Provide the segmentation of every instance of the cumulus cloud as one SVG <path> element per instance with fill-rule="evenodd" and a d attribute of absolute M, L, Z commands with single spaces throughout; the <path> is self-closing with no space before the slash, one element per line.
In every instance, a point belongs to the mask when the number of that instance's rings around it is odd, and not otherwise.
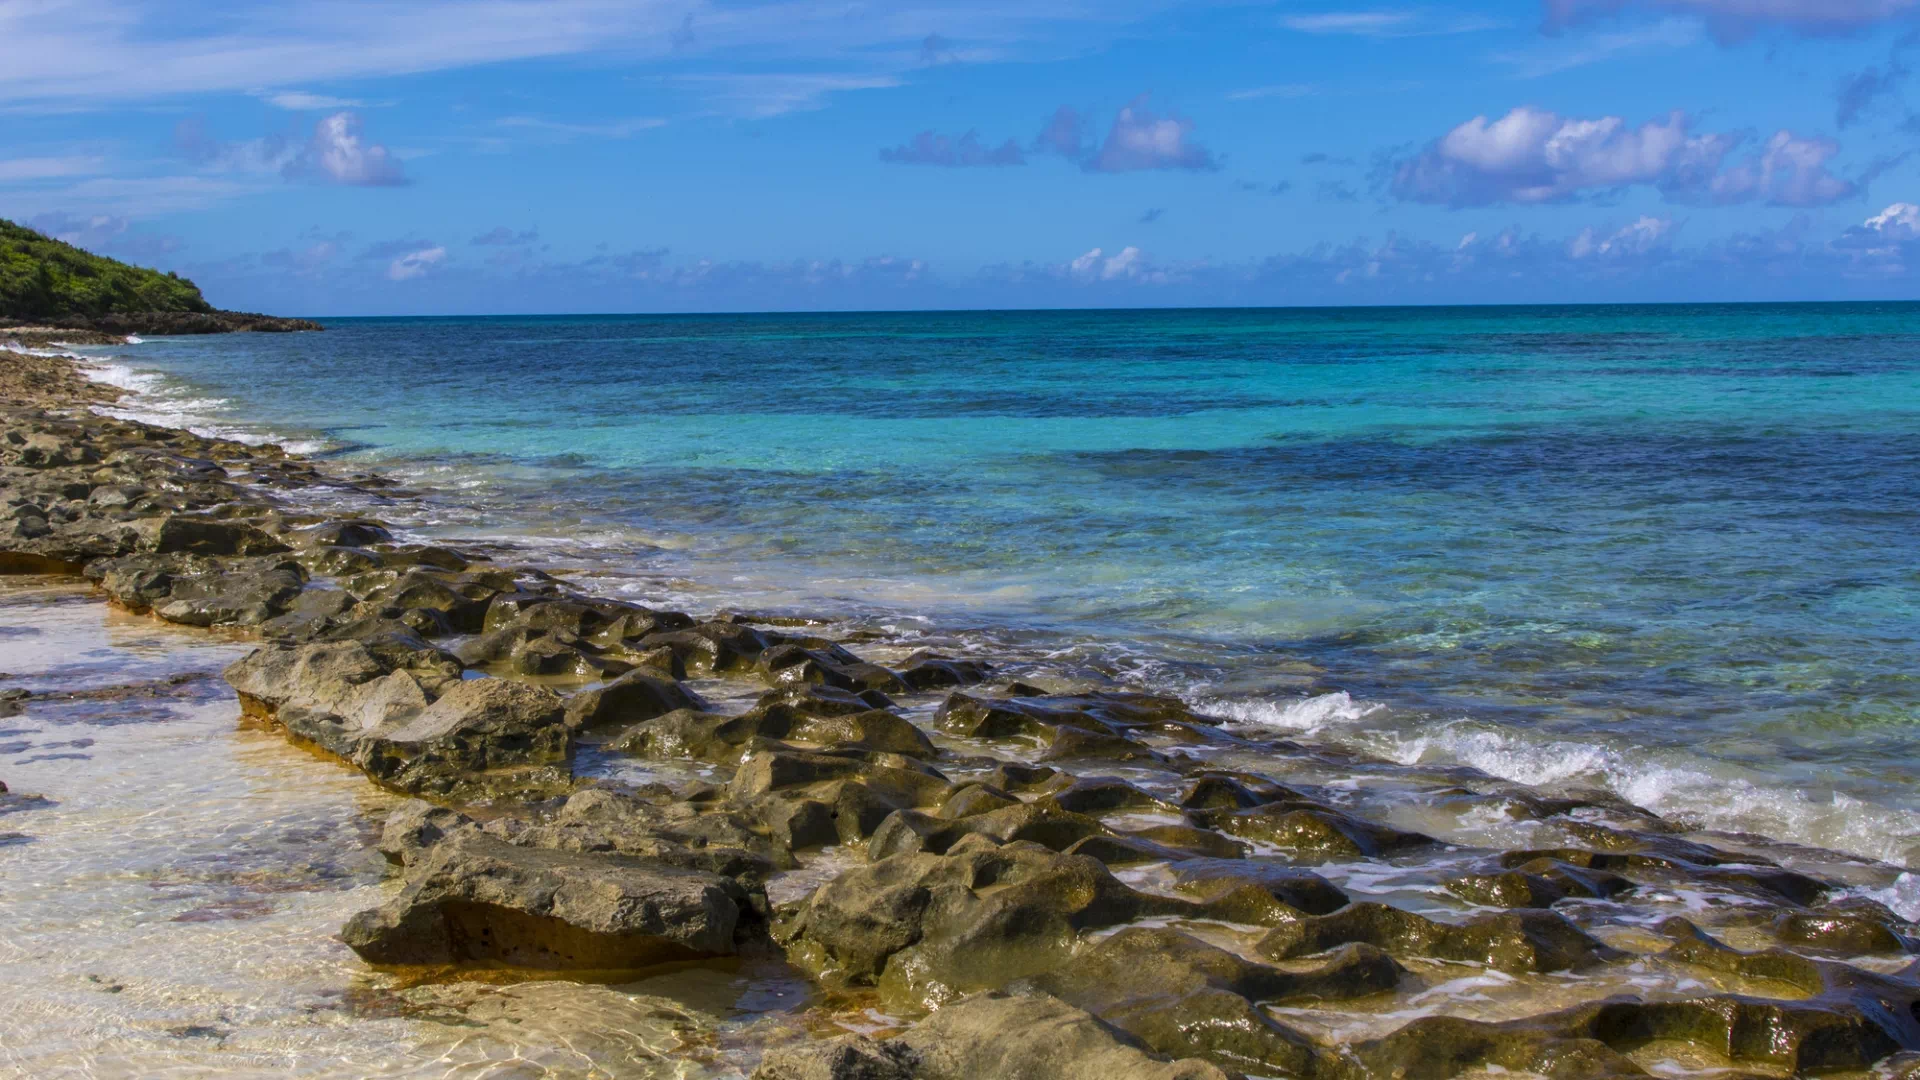
<path fill-rule="evenodd" d="M 308 142 L 287 164 L 282 172 L 290 178 L 307 178 L 333 184 L 355 186 L 398 186 L 408 183 L 399 162 L 385 146 L 368 142 L 363 138 L 361 118 L 350 112 L 340 112 L 321 118 Z"/>
<path fill-rule="evenodd" d="M 396 186 L 408 183 L 398 159 L 384 146 L 366 141 L 361 120 L 356 114 L 342 111 L 319 119 L 307 141 L 298 143 L 276 134 L 244 141 L 224 141 L 213 136 L 199 117 L 184 119 L 174 129 L 174 146 L 189 160 L 210 171 L 279 175 L 287 180 L 351 186 Z"/>
<path fill-rule="evenodd" d="M 1144 93 L 1120 111 L 1098 152 L 1083 161 L 1083 167 L 1092 172 L 1120 172 L 1165 169 L 1176 169 L 1209 171 L 1219 168 L 1214 154 L 1193 140 L 1193 123 L 1183 118 L 1159 115 L 1147 109 L 1148 97 Z"/>
<path fill-rule="evenodd" d="M 1673 201 L 1727 203 L 1754 201 L 1786 206 L 1823 206 L 1857 194 L 1860 185 L 1833 175 L 1828 165 L 1840 148 L 1830 139 L 1800 137 L 1782 129 L 1746 160 L 1728 165 L 1729 158 L 1746 137 L 1738 133 L 1695 133 L 1683 112 L 1633 127 L 1620 117 L 1571 118 L 1524 105 L 1493 121 L 1482 115 L 1461 124 L 1414 155 L 1388 163 L 1387 189 L 1400 200 L 1461 206 L 1563 202 L 1633 186 L 1651 186 Z"/>
<path fill-rule="evenodd" d="M 1392 169 L 1390 191 L 1403 200 L 1460 206 L 1567 201 L 1587 192 L 1649 183 L 1666 189 L 1697 186 L 1714 173 L 1737 140 L 1727 135 L 1692 136 L 1682 112 L 1632 128 L 1620 117 L 1578 119 L 1523 105 L 1494 121 L 1482 115 L 1461 124 L 1412 157 L 1399 161 Z"/>
<path fill-rule="evenodd" d="M 1821 36 L 1861 32 L 1915 14 L 1920 8 L 1920 0 L 1545 0 L 1546 27 L 1555 31 L 1586 20 L 1633 9 L 1699 17 L 1724 41 L 1742 40 L 1763 27 L 1777 27 L 1803 34 Z"/>
<path fill-rule="evenodd" d="M 978 133 L 971 130 L 956 138 L 924 130 L 906 144 L 879 150 L 879 157 L 881 161 L 898 164 L 950 167 L 987 167 L 1024 165 L 1026 160 L 1022 149 L 1011 138 L 995 148 L 983 144 Z"/>
<path fill-rule="evenodd" d="M 1034 152 L 1060 155 L 1078 163 L 1084 171 L 1106 173 L 1157 170 L 1213 171 L 1220 166 L 1214 154 L 1193 139 L 1193 122 L 1181 117 L 1157 114 L 1148 108 L 1148 95 L 1142 94 L 1118 112 L 1104 139 L 1097 142 L 1091 138 L 1092 124 L 1086 115 L 1065 104 L 1048 117 L 1033 144 Z"/>
<path fill-rule="evenodd" d="M 444 247 L 435 246 L 406 253 L 392 260 L 386 272 L 387 279 L 397 282 L 420 278 L 442 265 L 446 261 L 447 253 Z"/>

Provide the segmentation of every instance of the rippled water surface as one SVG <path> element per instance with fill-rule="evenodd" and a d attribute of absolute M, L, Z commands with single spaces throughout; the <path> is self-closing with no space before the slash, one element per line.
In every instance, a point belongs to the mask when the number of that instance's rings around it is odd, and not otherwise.
<path fill-rule="evenodd" d="M 800 991 L 777 972 L 694 971 L 617 987 L 558 982 L 412 986 L 369 972 L 334 935 L 347 918 L 397 888 L 370 844 L 380 818 L 394 803 L 355 772 L 293 748 L 281 735 L 243 727 L 218 669 L 246 648 L 108 609 L 90 590 L 70 584 L 0 579 L 0 688 L 42 693 L 15 716 L 0 715 L 0 776 L 14 792 L 0 813 L 0 1078 L 323 1077 L 739 1080 L 746 1029 L 756 1023 L 776 1026 Z"/>
<path fill-rule="evenodd" d="M 510 535 L 599 574 L 604 588 L 698 605 L 778 606 L 856 615 L 1038 654 L 1071 650 L 1141 683 L 1188 693 L 1236 716 L 1409 762 L 1465 762 L 1513 780 L 1602 783 L 1664 814 L 1920 864 L 1920 681 L 1914 676 L 1920 581 L 1920 305 L 1756 306 L 332 321 L 326 334 L 164 340 L 111 350 L 110 378 L 142 388 L 141 415 L 302 441 L 448 491 L 412 526 L 428 533 Z"/>

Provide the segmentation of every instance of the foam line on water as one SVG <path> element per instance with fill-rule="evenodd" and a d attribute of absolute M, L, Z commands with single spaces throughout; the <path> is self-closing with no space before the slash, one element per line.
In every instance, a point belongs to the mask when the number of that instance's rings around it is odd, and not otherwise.
<path fill-rule="evenodd" d="M 1194 697 L 1196 708 L 1225 719 L 1230 727 L 1323 741 L 1367 752 L 1402 765 L 1466 765 L 1498 778 L 1537 787 L 1598 786 L 1653 812 L 1705 829 L 1755 833 L 1909 867 L 1920 861 L 1920 821 L 1907 809 L 1872 804 L 1839 791 L 1805 791 L 1761 782 L 1726 764 L 1673 752 L 1643 752 L 1591 742 L 1542 736 L 1524 729 L 1499 727 L 1467 719 L 1440 721 L 1400 714 L 1380 703 L 1358 700 L 1343 691 L 1296 699 L 1231 699 Z M 1920 911 L 1920 882 L 1907 876 L 1904 894 L 1876 897 L 1901 910 Z"/>

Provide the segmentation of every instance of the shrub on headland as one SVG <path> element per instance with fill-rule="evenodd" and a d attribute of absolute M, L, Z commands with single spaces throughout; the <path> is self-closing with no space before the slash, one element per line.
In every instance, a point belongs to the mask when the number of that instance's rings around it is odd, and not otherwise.
<path fill-rule="evenodd" d="M 121 313 L 179 312 L 209 313 L 215 310 L 192 282 L 173 274 L 137 267 L 85 251 L 0 218 L 0 319 L 45 320 L 81 317 L 92 318 Z"/>

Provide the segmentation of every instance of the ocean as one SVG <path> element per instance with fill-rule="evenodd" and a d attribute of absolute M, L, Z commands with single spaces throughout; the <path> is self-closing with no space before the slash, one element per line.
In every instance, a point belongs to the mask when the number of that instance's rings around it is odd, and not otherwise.
<path fill-rule="evenodd" d="M 418 536 L 503 540 L 618 596 L 683 606 L 834 615 L 1185 696 L 1239 722 L 1397 762 L 1464 765 L 1523 783 L 1599 786 L 1695 827 L 1758 833 L 1916 867 L 1920 856 L 1920 304 L 1824 304 L 377 319 L 326 319 L 326 333 L 161 339 L 89 352 L 107 379 L 140 391 L 119 410 L 139 418 L 277 442 L 390 474 L 433 494 L 403 526 Z"/>

